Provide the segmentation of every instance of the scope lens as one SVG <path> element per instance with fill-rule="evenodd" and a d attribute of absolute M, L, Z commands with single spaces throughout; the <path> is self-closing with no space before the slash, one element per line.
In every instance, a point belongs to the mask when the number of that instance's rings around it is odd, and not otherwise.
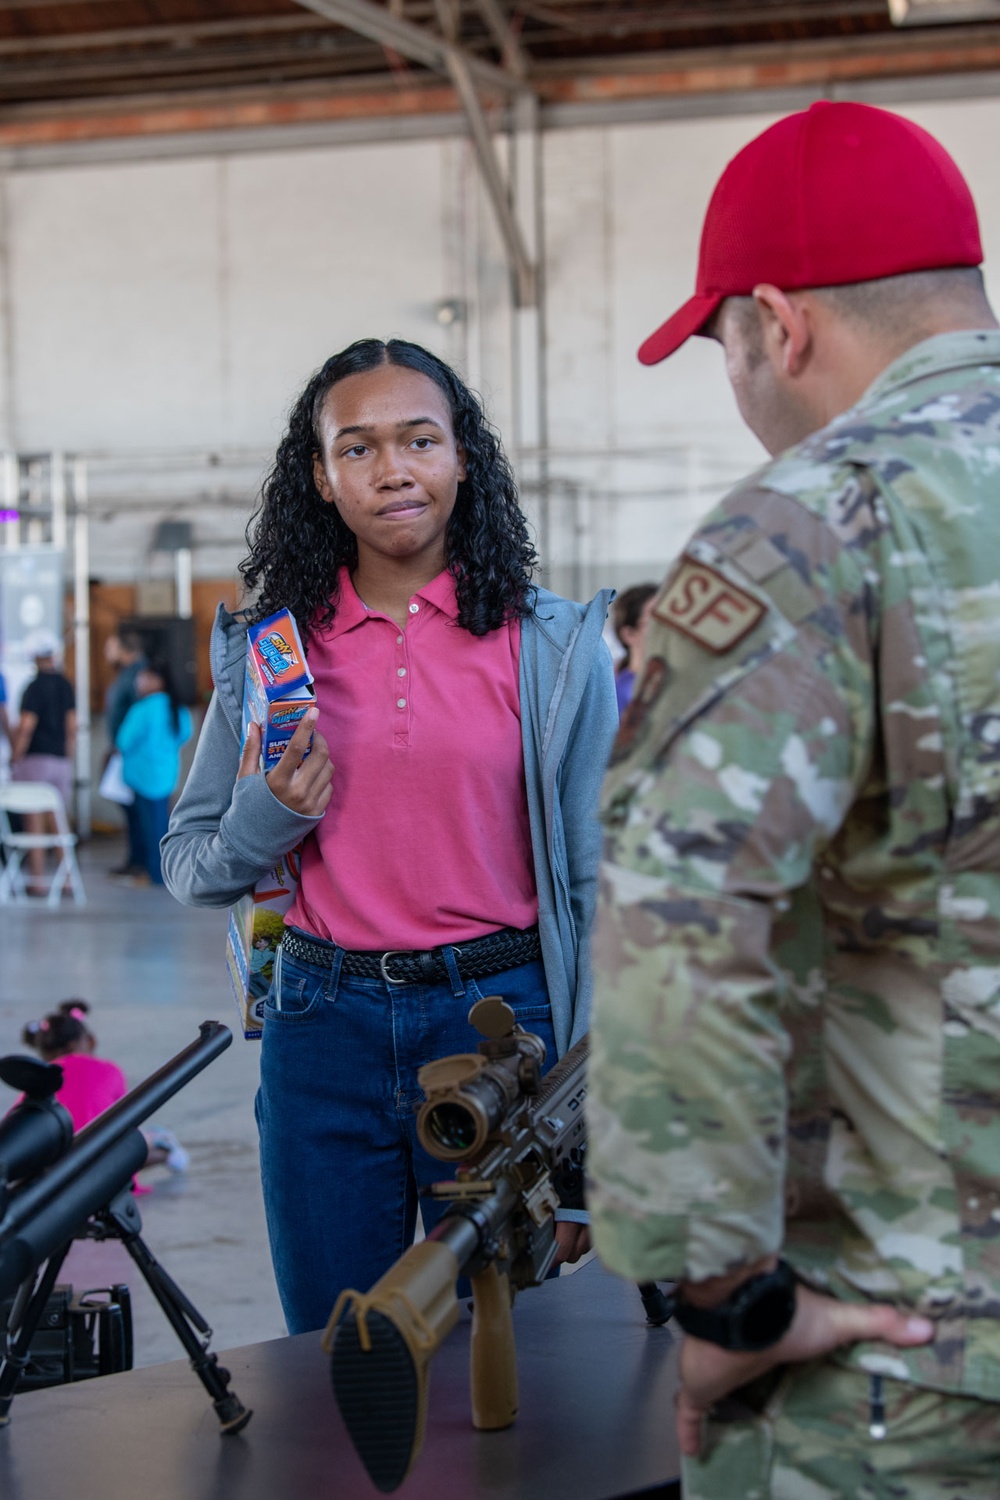
<path fill-rule="evenodd" d="M 473 1147 L 477 1136 L 477 1122 L 471 1111 L 461 1104 L 449 1101 L 435 1105 L 426 1113 L 426 1128 L 438 1145 L 450 1151 L 467 1152 Z"/>

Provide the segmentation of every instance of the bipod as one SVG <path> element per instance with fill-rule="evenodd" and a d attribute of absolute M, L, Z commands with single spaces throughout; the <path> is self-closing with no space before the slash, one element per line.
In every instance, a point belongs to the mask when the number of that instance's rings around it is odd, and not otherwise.
<path fill-rule="evenodd" d="M 8 1318 L 5 1345 L 0 1362 L 0 1428 L 10 1423 L 10 1409 L 20 1377 L 29 1360 L 31 1343 L 70 1246 L 69 1242 L 47 1261 L 39 1277 L 24 1282 L 18 1290 Z"/>
<path fill-rule="evenodd" d="M 156 1259 L 141 1236 L 141 1219 L 130 1187 L 118 1193 L 108 1205 L 90 1218 L 81 1234 L 94 1240 L 119 1239 L 137 1266 L 190 1359 L 190 1364 L 211 1398 L 224 1435 L 239 1432 L 253 1415 L 229 1388 L 230 1374 L 207 1347 L 213 1331 L 203 1317 Z M 32 1341 L 71 1244 L 71 1239 L 47 1260 L 39 1276 L 28 1279 L 19 1286 L 8 1320 L 6 1346 L 0 1359 L 0 1428 L 10 1422 L 10 1409 L 20 1376 L 28 1362 Z"/>
<path fill-rule="evenodd" d="M 142 1274 L 165 1316 L 188 1354 L 192 1368 L 211 1398 L 224 1434 L 233 1434 L 245 1427 L 252 1414 L 229 1388 L 230 1372 L 218 1364 L 218 1356 L 207 1349 L 213 1330 L 181 1289 L 158 1262 L 141 1236 L 141 1219 L 131 1190 L 125 1190 L 95 1217 L 105 1234 L 96 1237 L 118 1238 Z"/>

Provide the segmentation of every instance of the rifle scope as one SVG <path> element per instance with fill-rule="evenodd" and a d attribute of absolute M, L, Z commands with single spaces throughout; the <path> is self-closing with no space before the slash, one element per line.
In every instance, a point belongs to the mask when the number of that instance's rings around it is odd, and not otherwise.
<path fill-rule="evenodd" d="M 15 1056 L 0 1058 L 0 1081 L 21 1092 L 24 1097 L 0 1122 L 0 1218 L 6 1209 L 8 1185 L 36 1174 L 58 1159 L 69 1146 L 73 1135 L 72 1119 L 67 1110 L 53 1097 L 63 1082 L 63 1069 L 56 1064 L 25 1056 Z"/>
<path fill-rule="evenodd" d="M 509 1048 L 503 1055 L 488 1058 L 482 1054 L 457 1054 L 422 1066 L 417 1077 L 427 1097 L 417 1116 L 417 1133 L 423 1147 L 435 1158 L 446 1161 L 466 1160 L 478 1156 L 513 1108 L 537 1090 L 540 1068 L 545 1056 L 544 1043 L 535 1035 L 519 1031 L 504 1044 Z"/>

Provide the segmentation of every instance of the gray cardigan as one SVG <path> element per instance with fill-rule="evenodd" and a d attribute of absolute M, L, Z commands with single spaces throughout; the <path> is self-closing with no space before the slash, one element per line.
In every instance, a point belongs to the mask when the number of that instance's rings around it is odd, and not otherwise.
<path fill-rule="evenodd" d="M 612 665 L 601 634 L 612 592 L 605 589 L 588 605 L 580 605 L 538 588 L 532 614 L 522 622 L 520 658 L 521 719 L 528 805 L 539 906 L 539 931 L 557 1046 L 561 1055 L 588 1029 L 591 987 L 589 944 L 601 840 L 596 814 L 599 790 L 618 722 Z M 210 646 L 215 687 L 190 772 L 161 847 L 164 878 L 173 895 L 184 904 L 223 907 L 237 900 L 319 821 L 291 812 L 272 795 L 263 775 L 235 780 L 239 763 L 246 623 L 220 606 Z"/>

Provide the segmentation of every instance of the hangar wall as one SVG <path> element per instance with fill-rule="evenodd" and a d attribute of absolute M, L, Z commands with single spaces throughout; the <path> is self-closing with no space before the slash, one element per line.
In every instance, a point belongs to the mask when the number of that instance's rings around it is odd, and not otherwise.
<path fill-rule="evenodd" d="M 195 141 L 149 159 L 90 160 L 66 147 L 58 159 L 23 150 L 0 167 L 0 446 L 23 451 L 63 450 L 88 455 L 92 506 L 91 573 L 107 581 L 138 581 L 170 567 L 150 551 L 156 522 L 167 515 L 194 521 L 195 577 L 227 577 L 241 554 L 243 525 L 291 399 L 326 354 L 359 336 L 395 333 L 425 343 L 461 367 L 514 450 L 514 318 L 503 254 L 468 145 L 452 124 L 427 138 L 298 144 Z M 547 414 L 547 576 L 573 594 L 661 573 L 700 511 L 764 456 L 739 423 L 716 347 L 696 339 L 678 358 L 650 372 L 635 361 L 635 345 L 691 290 L 700 224 L 711 186 L 730 155 L 772 119 L 755 104 L 742 113 L 545 129 L 542 139 L 542 214 L 546 295 L 544 396 Z M 891 102 L 940 136 L 969 177 L 981 208 L 987 251 L 1000 246 L 1000 198 L 989 145 L 1000 134 L 1000 99 Z M 437 316 L 446 301 L 465 312 L 446 327 Z M 527 504 L 538 511 L 538 485 L 528 484 Z"/>

